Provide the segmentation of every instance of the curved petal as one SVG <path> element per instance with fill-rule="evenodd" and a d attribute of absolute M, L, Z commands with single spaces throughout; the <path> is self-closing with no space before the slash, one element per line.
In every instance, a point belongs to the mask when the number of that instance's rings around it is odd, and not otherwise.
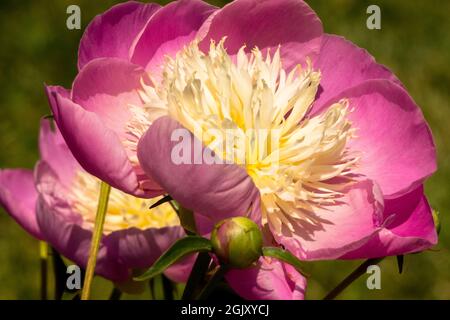
<path fill-rule="evenodd" d="M 261 257 L 256 266 L 246 269 L 241 270 L 237 269 L 230 270 L 225 276 L 228 283 L 233 289 L 238 294 L 245 299 L 252 300 L 300 300 L 304 299 L 306 288 L 306 279 L 291 266 L 273 259 Z"/>
<path fill-rule="evenodd" d="M 102 14 L 95 17 L 86 29 L 80 42 L 78 57 L 78 69 L 80 70 L 90 61 L 96 58 L 107 57 L 115 57 L 128 60 L 130 49 L 143 28 L 155 12 L 161 7 L 155 3 L 145 4 L 140 2 L 130 1 L 125 3 L 119 4 L 114 6 Z"/>
<path fill-rule="evenodd" d="M 138 188 L 138 183 L 137 178 L 125 151 L 117 135 L 111 130 L 107 128 L 96 114 L 85 110 L 80 106 L 68 99 L 63 97 L 56 92 L 50 93 L 54 97 L 57 116 L 56 118 L 57 124 L 68 146 L 77 160 L 85 170 L 116 188 L 128 193 L 137 195 L 141 195 L 142 191 Z"/>
<path fill-rule="evenodd" d="M 297 0 L 236 0 L 224 7 L 213 17 L 209 27 L 209 31 L 199 46 L 204 50 L 209 50 L 210 40 L 220 41 L 224 37 L 228 37 L 225 43 L 228 54 L 236 54 L 243 45 L 247 45 L 247 50 L 252 50 L 255 46 L 261 49 L 276 49 L 280 45 L 284 68 L 288 69 L 304 61 L 307 56 L 312 57 L 319 53 L 321 38 L 323 31 L 321 21 L 314 12 L 305 2 Z"/>
<path fill-rule="evenodd" d="M 210 234 L 212 231 L 215 225 L 216 221 L 212 218 L 201 214 L 195 213 L 194 214 L 194 218 L 197 232 L 204 237 L 209 238 L 210 238 Z"/>
<path fill-rule="evenodd" d="M 98 115 L 104 124 L 110 129 L 117 133 L 121 139 L 126 139 L 126 124 L 132 115 L 129 109 L 129 105 L 141 106 L 142 102 L 137 90 L 142 88 L 141 81 L 145 75 L 145 71 L 140 67 L 123 60 L 112 58 L 94 59 L 82 69 L 74 80 L 71 100 L 85 109 Z"/>
<path fill-rule="evenodd" d="M 185 257 L 180 260 L 175 264 L 170 267 L 164 271 L 164 275 L 174 282 L 179 283 L 183 283 L 187 282 L 192 270 L 192 269 L 197 257 L 197 254 L 193 254 Z"/>
<path fill-rule="evenodd" d="M 372 239 L 360 248 L 343 256 L 344 259 L 353 259 L 372 258 L 403 254 L 421 251 L 427 249 L 436 244 L 438 239 L 430 207 L 423 192 L 422 186 L 408 194 L 396 199 L 386 201 L 384 213 L 385 217 L 389 221 L 383 229 Z"/>
<path fill-rule="evenodd" d="M 298 228 L 294 233 L 290 233 L 286 230 L 284 234 L 273 234 L 276 240 L 302 259 L 308 260 L 329 259 L 335 259 L 361 246 L 380 230 L 383 223 L 383 199 L 380 191 L 374 183 L 368 180 L 358 182 L 350 188 L 342 198 L 333 206 L 326 206 L 314 212 L 317 223 L 305 223 L 302 228 Z"/>
<path fill-rule="evenodd" d="M 159 257 L 165 251 L 177 240 L 185 235 L 184 231 L 182 227 L 166 227 L 164 228 L 151 228 L 143 230 L 135 228 L 131 228 L 113 232 L 104 238 L 104 242 L 108 248 L 108 252 L 112 258 L 120 261 L 129 268 L 149 268 Z"/>
<path fill-rule="evenodd" d="M 320 52 L 313 64 L 314 69 L 320 70 L 321 74 L 321 79 L 317 97 L 316 96 L 315 106 L 320 106 L 325 102 L 332 98 L 338 93 L 350 87 L 352 87 L 366 80 L 373 79 L 387 79 L 396 82 L 400 84 L 400 82 L 391 71 L 384 66 L 377 63 L 373 57 L 364 49 L 358 47 L 349 41 L 342 37 L 334 35 L 323 34 Z"/>
<path fill-rule="evenodd" d="M 183 206 L 208 217 L 215 222 L 231 216 L 250 215 L 253 220 L 259 223 L 260 219 L 260 212 L 254 212 L 253 208 L 259 206 L 259 192 L 244 169 L 234 164 L 205 163 L 203 155 L 206 149 L 188 130 L 183 128 L 179 123 L 165 115 L 155 121 L 141 139 L 138 146 L 138 157 L 142 167 L 146 173 L 150 175 L 175 199 L 180 202 Z M 176 151 L 181 148 L 186 161 L 180 162 L 176 161 Z M 183 136 L 177 136 L 182 132 Z"/>
<path fill-rule="evenodd" d="M 58 114 L 56 98 L 56 94 L 57 94 L 65 98 L 71 99 L 70 98 L 71 94 L 71 90 L 69 90 L 60 86 L 51 86 L 45 85 L 45 90 L 49 104 L 50 107 L 53 115 L 56 121 L 58 121 Z"/>
<path fill-rule="evenodd" d="M 142 105 L 142 101 L 137 91 L 141 88 L 141 80 L 147 80 L 146 73 L 142 68 L 126 61 L 114 58 L 106 58 L 102 59 L 96 59 L 87 64 L 75 79 L 72 91 L 72 101 L 85 109 L 94 113 L 99 117 L 104 125 L 115 133 L 118 137 L 123 146 L 131 137 L 127 128 L 127 123 L 132 115 L 128 108 L 131 106 L 138 107 Z M 133 194 L 149 196 L 155 196 L 163 193 L 161 187 L 155 183 L 152 179 L 144 174 L 138 164 L 132 163 L 133 170 L 140 187 L 143 191 L 137 191 Z M 136 155 L 135 149 L 127 147 L 124 149 L 127 154 L 129 159 L 135 159 Z"/>
<path fill-rule="evenodd" d="M 76 170 L 79 166 L 68 147 L 67 146 L 56 125 L 52 128 L 51 120 L 43 119 L 41 121 L 39 139 L 39 147 L 41 159 L 49 164 L 56 173 L 63 184 L 67 187 L 71 182 Z"/>
<path fill-rule="evenodd" d="M 58 178 L 46 162 L 40 162 L 36 167 L 36 185 L 40 194 L 38 199 L 37 212 L 37 221 L 43 236 L 48 243 L 60 253 L 81 267 L 86 268 L 92 236 L 92 231 L 82 228 L 80 215 L 72 211 L 70 204 L 66 201 L 66 189 L 59 183 Z M 109 279 L 115 281 L 124 281 L 128 279 L 130 275 L 129 270 L 117 261 L 109 258 L 107 254 L 107 247 L 102 243 L 99 250 L 96 268 L 96 273 Z"/>
<path fill-rule="evenodd" d="M 217 8 L 199 0 L 181 0 L 170 3 L 158 11 L 147 24 L 135 46 L 131 61 L 142 66 L 151 71 L 156 71 L 160 65 L 164 62 L 164 56 L 168 55 L 172 56 L 195 38 L 197 32 L 204 22 Z"/>
<path fill-rule="evenodd" d="M 0 170 L 0 204 L 25 230 L 38 239 L 43 239 L 41 231 L 37 223 L 36 216 L 36 203 L 38 194 L 35 188 L 33 173 L 31 170 L 19 169 L 6 169 L 4 170 Z"/>
<path fill-rule="evenodd" d="M 388 80 L 379 80 L 368 80 L 337 95 L 317 111 L 323 110 L 328 106 L 342 98 L 349 99 L 350 107 L 354 110 L 349 114 L 349 119 L 356 130 L 356 138 L 349 141 L 349 148 L 361 156 L 358 168 L 358 172 L 375 181 L 380 187 L 385 198 L 395 198 L 415 189 L 437 169 L 436 152 L 431 132 L 420 110 L 406 91 L 400 86 Z"/>

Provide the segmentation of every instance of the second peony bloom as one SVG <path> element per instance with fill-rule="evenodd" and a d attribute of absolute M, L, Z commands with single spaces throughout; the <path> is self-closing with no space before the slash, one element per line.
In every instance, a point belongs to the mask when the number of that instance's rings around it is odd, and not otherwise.
<path fill-rule="evenodd" d="M 23 169 L 10 169 L 0 170 L 0 205 L 28 232 L 35 237 L 46 242 L 60 253 L 83 268 L 87 265 L 101 181 L 81 168 L 67 147 L 57 128 L 52 128 L 50 120 L 43 119 L 41 123 L 39 142 L 41 158 L 36 165 L 34 171 Z M 151 266 L 160 255 L 185 233 L 173 208 L 168 204 L 152 209 L 148 209 L 158 198 L 148 200 L 135 197 L 112 188 L 104 226 L 104 234 L 100 247 L 96 273 L 118 284 L 128 282 L 133 275 Z M 166 271 L 166 276 L 177 282 L 186 281 L 194 260 L 190 257 L 175 265 Z"/>

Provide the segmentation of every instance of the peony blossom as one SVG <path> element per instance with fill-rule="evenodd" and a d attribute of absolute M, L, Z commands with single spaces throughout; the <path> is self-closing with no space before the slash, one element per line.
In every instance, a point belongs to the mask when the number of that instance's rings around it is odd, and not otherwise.
<path fill-rule="evenodd" d="M 89 174 L 80 167 L 65 144 L 59 132 L 52 130 L 49 120 L 42 120 L 39 140 L 41 157 L 34 170 L 8 169 L 0 171 L 0 203 L 24 229 L 37 238 L 46 241 L 59 252 L 82 267 L 86 266 L 90 247 L 100 185 L 100 180 Z M 179 225 L 179 221 L 176 213 L 168 203 L 150 210 L 149 206 L 159 198 L 147 200 L 131 196 L 112 188 L 104 228 L 104 236 L 100 247 L 96 273 L 116 282 L 122 282 L 129 279 L 132 271 L 148 267 L 178 238 L 184 236 L 184 231 Z M 191 265 L 189 259 L 167 270 L 166 274 L 176 281 L 185 281 Z"/>
<path fill-rule="evenodd" d="M 158 69 L 165 54 L 175 54 L 186 43 L 194 39 L 202 25 L 217 8 L 200 1 L 193 0 L 175 2 L 162 7 L 156 4 L 146 4 L 132 1 L 114 6 L 103 14 L 98 16 L 90 23 L 81 39 L 78 56 L 79 71 L 70 91 L 58 86 L 50 86 L 46 88 L 55 119 L 69 147 L 84 169 L 114 187 L 128 193 L 142 197 L 151 197 L 163 194 L 164 190 L 142 171 L 136 156 L 137 141 L 145 128 L 130 128 L 130 122 L 134 117 L 132 107 L 139 108 L 145 106 L 138 91 L 148 71 Z"/>
<path fill-rule="evenodd" d="M 423 183 L 436 169 L 435 146 L 428 126 L 420 110 L 397 78 L 365 51 L 340 37 L 323 33 L 320 18 L 301 0 L 237 0 L 218 10 L 200 1 L 178 1 L 161 8 L 132 2 L 114 7 L 94 20 L 87 29 L 80 44 L 79 71 L 71 90 L 48 86 L 47 91 L 56 122 L 70 149 L 85 170 L 125 192 L 144 197 L 168 193 L 185 207 L 196 212 L 198 229 L 208 235 L 215 223 L 227 217 L 246 215 L 262 226 L 267 244 L 283 246 L 303 260 L 370 258 L 421 251 L 435 244 L 437 239 L 431 212 L 423 191 Z M 306 280 L 291 267 L 262 257 L 257 266 L 246 270 L 233 270 L 226 276 L 230 284 L 244 298 L 289 299 L 303 298 Z M 173 153 L 180 148 L 180 142 L 172 135 L 178 130 L 187 130 L 191 138 L 182 140 L 180 149 L 189 151 L 191 161 L 174 161 Z M 224 148 L 217 136 L 228 137 L 229 130 L 233 131 L 233 148 Z M 195 156 L 195 145 L 201 145 L 201 154 L 218 161 L 206 161 Z"/>

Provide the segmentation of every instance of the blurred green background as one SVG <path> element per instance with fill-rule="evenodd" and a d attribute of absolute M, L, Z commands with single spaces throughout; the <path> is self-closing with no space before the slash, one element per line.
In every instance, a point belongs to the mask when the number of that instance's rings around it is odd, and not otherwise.
<path fill-rule="evenodd" d="M 387 65 L 402 81 L 422 110 L 433 131 L 439 154 L 439 171 L 426 183 L 426 191 L 432 206 L 441 212 L 442 228 L 439 245 L 435 249 L 419 254 L 406 256 L 403 274 L 398 274 L 395 258 L 387 258 L 381 263 L 382 273 L 382 290 L 368 290 L 364 276 L 353 284 L 338 298 L 347 299 L 450 299 L 450 232 L 450 223 L 448 217 L 450 210 L 449 184 L 450 180 L 450 146 L 447 121 L 450 121 L 450 20 L 448 16 L 450 1 L 428 0 L 411 1 L 407 0 L 309 0 L 308 2 L 322 20 L 326 32 L 340 34 L 372 53 L 380 63 Z M 32 168 L 38 158 L 37 136 L 40 117 L 49 113 L 43 86 L 44 82 L 69 87 L 76 73 L 76 60 L 78 43 L 84 29 L 92 18 L 120 1 L 60 0 L 31 1 L 1 0 L 0 8 L 0 168 L 19 167 Z M 0 299 L 39 299 L 39 243 L 23 231 L 4 211 L 0 211 Z M 312 276 L 309 282 L 307 298 L 320 299 L 361 262 L 359 261 L 332 261 L 315 263 L 311 266 Z M 72 4 L 80 5 L 82 15 L 82 30 L 67 30 L 66 25 L 66 7 Z M 382 30 L 367 30 L 366 25 L 366 9 L 372 3 L 381 7 Z M 103 282 L 98 280 L 98 288 L 94 297 L 106 298 L 110 288 Z M 222 7 L 227 1 L 208 1 Z"/>

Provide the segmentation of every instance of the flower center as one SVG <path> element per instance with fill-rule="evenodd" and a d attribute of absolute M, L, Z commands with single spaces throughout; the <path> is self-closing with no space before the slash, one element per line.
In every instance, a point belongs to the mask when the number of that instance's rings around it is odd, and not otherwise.
<path fill-rule="evenodd" d="M 308 59 L 306 68 L 299 65 L 288 73 L 283 69 L 279 49 L 271 56 L 269 52 L 265 58 L 257 48 L 247 55 L 242 47 L 235 58 L 228 55 L 222 41 L 217 45 L 212 41 L 208 54 L 201 52 L 195 41 L 178 53 L 175 59 L 167 58 L 164 67 L 162 83 L 151 86 L 144 84 L 140 95 L 146 104 L 144 108 L 131 107 L 135 115 L 129 127 L 136 136 L 150 125 L 154 118 L 164 112 L 179 122 L 224 160 L 243 166 L 251 177 L 260 192 L 263 206 L 263 222 L 269 222 L 273 231 L 280 232 L 287 227 L 291 232 L 304 223 L 321 223 L 313 217 L 314 208 L 334 203 L 341 195 L 340 191 L 352 182 L 351 175 L 358 159 L 346 149 L 347 142 L 354 136 L 354 131 L 347 117 L 350 111 L 346 99 L 331 105 L 326 112 L 312 116 L 308 115 L 320 82 L 320 72 L 313 70 Z"/>
<path fill-rule="evenodd" d="M 112 188 L 110 194 L 104 226 L 104 233 L 108 234 L 115 231 L 131 228 L 133 227 L 141 229 L 154 228 L 160 228 L 180 225 L 177 214 L 169 203 L 165 203 L 151 209 L 148 208 L 162 197 L 150 199 L 142 199 L 131 196 L 116 189 Z M 83 219 L 83 227 L 93 230 L 97 207 L 98 197 L 100 190 L 100 180 L 89 174 L 83 171 L 79 171 L 73 183 L 69 197 L 76 211 L 80 213 Z"/>

